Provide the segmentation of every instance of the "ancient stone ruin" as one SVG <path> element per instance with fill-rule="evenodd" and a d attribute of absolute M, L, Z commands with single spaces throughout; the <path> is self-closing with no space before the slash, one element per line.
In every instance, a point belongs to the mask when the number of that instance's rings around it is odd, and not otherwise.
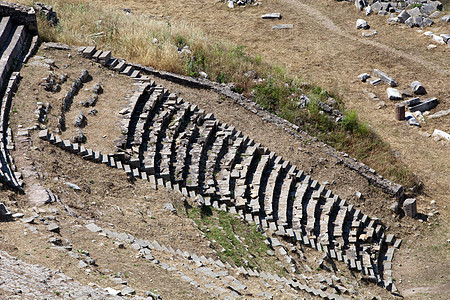
<path fill-rule="evenodd" d="M 138 89 L 130 98 L 128 106 L 122 110 L 122 134 L 116 142 L 117 152 L 109 154 L 87 148 L 82 144 L 64 140 L 47 130 L 40 131 L 39 137 L 65 150 L 89 160 L 123 170 L 131 177 L 149 181 L 154 187 L 161 186 L 178 191 L 187 197 L 196 198 L 200 205 L 210 206 L 239 215 L 248 222 L 253 222 L 293 243 L 298 242 L 323 252 L 330 258 L 345 262 L 350 269 L 361 272 L 371 281 L 395 292 L 391 269 L 395 249 L 400 246 L 401 241 L 386 233 L 383 223 L 378 218 L 371 218 L 342 199 L 303 171 L 235 129 L 230 125 L 222 123 L 211 114 L 188 103 L 155 83 L 144 74 L 122 60 L 110 57 L 102 62 L 106 67 L 131 76 L 139 82 Z M 96 60 L 104 53 L 94 48 L 79 48 L 80 55 Z M 331 298 L 339 296 L 318 290 L 319 296 Z"/>
<path fill-rule="evenodd" d="M 9 113 L 12 99 L 20 79 L 20 75 L 19 71 L 23 63 L 26 62 L 35 49 L 37 45 L 36 17 L 32 8 L 28 8 L 0 1 L 0 101 L 0 122 L 1 130 L 0 161 L 1 165 L 0 170 L 0 180 L 2 183 L 20 191 L 22 190 L 21 186 L 20 173 L 16 172 L 14 162 L 9 152 L 13 146 L 12 137 L 8 130 L 9 118 Z"/>
<path fill-rule="evenodd" d="M 359 273 L 368 281 L 385 288 L 393 293 L 397 292 L 392 273 L 395 252 L 403 242 L 390 233 L 380 218 L 371 217 L 336 194 L 304 171 L 233 127 L 215 118 L 213 114 L 185 101 L 151 79 L 158 71 L 113 57 L 110 51 L 103 51 L 91 46 L 78 48 L 79 56 L 93 61 L 110 70 L 133 78 L 137 88 L 129 98 L 127 106 L 117 113 L 121 115 L 121 135 L 116 137 L 114 153 L 105 153 L 85 146 L 86 137 L 80 129 L 72 140 L 62 139 L 59 133 L 65 131 L 66 123 L 81 128 L 89 126 L 89 118 L 98 112 L 92 108 L 86 116 L 81 110 L 75 120 L 65 120 L 66 114 L 71 110 L 74 98 L 90 76 L 87 70 L 82 71 L 62 98 L 58 118 L 57 133 L 46 129 L 39 131 L 39 138 L 86 160 L 125 171 L 129 180 L 146 180 L 154 189 L 167 188 L 196 201 L 201 207 L 208 206 L 240 216 L 242 220 L 257 225 L 264 233 L 268 232 L 277 236 L 268 239 L 269 245 L 283 255 L 295 271 L 295 262 L 282 245 L 294 246 L 300 244 L 323 253 L 323 260 L 343 262 L 351 271 Z M 2 134 L 0 179 L 4 185 L 22 192 L 20 176 L 9 152 L 14 146 L 8 126 L 8 117 L 12 99 L 20 78 L 19 69 L 35 50 L 37 39 L 34 14 L 32 10 L 0 2 L 0 70 L 1 128 Z M 228 275 L 227 270 L 237 269 L 248 277 L 270 280 L 324 299 L 343 299 L 347 290 L 336 280 L 320 278 L 314 281 L 293 272 L 287 277 L 238 267 L 161 244 L 157 242 L 138 238 L 90 223 L 85 226 L 90 232 L 126 243 L 140 258 L 157 263 L 152 253 L 158 251 L 171 254 L 177 259 L 198 264 L 194 272 L 211 277 L 211 284 L 224 284 L 238 296 L 247 288 L 245 282 Z M 417 213 L 415 198 L 403 201 L 403 187 L 383 178 L 372 169 L 333 149 L 329 149 L 330 155 L 338 158 L 347 167 L 358 172 L 372 184 L 400 201 L 406 216 L 415 217 Z M 165 72 L 158 75 L 162 78 L 193 86 L 211 89 L 235 100 L 259 116 L 271 120 L 294 135 L 300 132 L 299 128 L 266 112 L 247 99 L 218 84 Z M 51 105 L 38 102 L 34 117 L 38 123 L 45 124 Z M 80 104 L 86 107 L 95 106 L 104 86 L 99 82 L 92 87 L 92 97 Z M 85 253 L 72 253 L 80 262 L 80 269 L 96 262 Z M 378 69 L 374 74 L 393 88 L 397 85 L 396 81 Z M 426 93 L 420 82 L 413 82 L 411 88 L 416 95 Z M 321 107 L 336 118 L 341 118 L 342 114 L 321 102 Z M 46 224 L 48 232 L 60 233 L 59 225 L 54 222 Z M 198 287 L 197 283 L 179 270 L 178 275 L 188 283 Z M 48 77 L 45 82 L 52 93 L 57 79 Z M 402 98 L 390 87 L 387 92 L 392 101 Z M 0 216 L 10 216 L 8 209 L 0 202 Z M 163 270 L 178 271 L 167 263 L 160 263 Z M 127 286 L 122 291 L 122 295 L 131 295 L 135 291 Z M 55 195 L 47 190 L 49 201 L 60 201 Z M 65 182 L 73 190 L 82 190 L 77 185 Z M 360 80 L 367 81 L 371 75 L 362 73 Z M 120 295 L 118 291 L 111 289 L 105 294 Z M 168 211 L 176 211 L 175 207 L 168 205 Z M 40 5 L 45 9 L 53 16 L 50 8 Z M 63 244 L 55 239 L 52 243 Z M 366 29 L 367 23 L 359 26 Z M 357 198 L 363 197 L 358 191 Z"/>

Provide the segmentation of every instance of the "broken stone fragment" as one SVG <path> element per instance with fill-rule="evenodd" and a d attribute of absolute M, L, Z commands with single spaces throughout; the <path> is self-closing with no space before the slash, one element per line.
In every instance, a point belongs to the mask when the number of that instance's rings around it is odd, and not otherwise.
<path fill-rule="evenodd" d="M 426 91 L 422 84 L 418 81 L 413 81 L 411 84 L 411 90 L 412 90 L 414 94 L 419 95 L 425 95 L 426 93 Z"/>
<path fill-rule="evenodd" d="M 66 185 L 70 187 L 75 190 L 81 190 L 81 189 L 78 185 L 68 182 L 66 182 Z"/>
<path fill-rule="evenodd" d="M 402 96 L 398 90 L 393 88 L 387 88 L 387 94 L 389 99 L 392 100 L 401 100 L 403 99 Z"/>
<path fill-rule="evenodd" d="M 52 232 L 59 232 L 60 229 L 58 224 L 57 224 L 53 222 L 47 225 L 47 230 L 51 231 Z"/>
<path fill-rule="evenodd" d="M 262 19 L 281 19 L 281 14 L 279 13 L 268 13 L 270 14 L 266 14 L 262 15 Z"/>
<path fill-rule="evenodd" d="M 92 88 L 92 92 L 96 94 L 101 94 L 103 93 L 103 89 L 100 83 L 98 83 Z"/>
<path fill-rule="evenodd" d="M 409 198 L 405 200 L 403 204 L 403 210 L 407 216 L 414 218 L 415 217 L 417 213 L 416 200 L 415 198 Z"/>
<path fill-rule="evenodd" d="M 82 111 L 80 111 L 75 120 L 74 125 L 76 127 L 82 128 L 86 126 L 87 120 L 85 116 Z"/>
<path fill-rule="evenodd" d="M 411 112 L 418 111 L 424 112 L 432 109 L 437 106 L 438 102 L 437 98 L 433 98 L 435 97 L 426 99 L 411 107 L 409 109 Z"/>
<path fill-rule="evenodd" d="M 398 16 L 398 18 L 397 16 L 399 22 L 401 23 L 405 23 L 407 19 L 411 17 L 406 10 L 403 10 Z"/>
<path fill-rule="evenodd" d="M 280 25 L 276 25 L 272 26 L 272 29 L 291 29 L 293 28 L 293 24 L 278 24 Z"/>
<path fill-rule="evenodd" d="M 418 121 L 413 115 L 413 114 L 409 112 L 405 112 L 405 119 L 411 127 L 412 126 L 416 126 L 420 127 L 420 125 Z"/>
<path fill-rule="evenodd" d="M 373 30 L 369 30 L 362 32 L 362 36 L 364 37 L 368 37 L 373 36 L 377 34 L 377 31 L 372 29 Z"/>
<path fill-rule="evenodd" d="M 0 218 L 8 217 L 12 214 L 8 210 L 4 204 L 0 202 Z"/>
<path fill-rule="evenodd" d="M 441 139 L 446 139 L 444 140 L 450 141 L 450 134 L 447 133 L 443 131 L 436 129 L 435 129 L 433 133 L 433 137 L 437 137 Z"/>
<path fill-rule="evenodd" d="M 377 69 L 374 69 L 374 75 L 379 76 L 381 79 L 382 80 L 392 87 L 396 87 L 398 85 L 396 81 L 393 78 L 389 76 L 385 73 Z"/>
<path fill-rule="evenodd" d="M 356 23 L 356 29 L 368 29 L 370 28 L 367 22 L 368 21 L 366 21 L 362 19 L 358 19 Z"/>
<path fill-rule="evenodd" d="M 363 82 L 367 82 L 365 81 L 370 78 L 370 75 L 368 73 L 364 73 L 357 76 L 357 78 Z"/>

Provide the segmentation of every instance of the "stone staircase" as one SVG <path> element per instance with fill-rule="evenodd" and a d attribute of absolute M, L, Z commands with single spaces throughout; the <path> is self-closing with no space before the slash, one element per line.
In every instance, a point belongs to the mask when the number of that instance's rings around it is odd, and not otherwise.
<path fill-rule="evenodd" d="M 22 65 L 36 48 L 38 36 L 37 37 L 36 17 L 33 9 L 20 6 L 6 2 L 0 1 L 0 135 L 0 182 L 5 185 L 15 190 L 22 191 L 20 177 L 20 173 L 15 172 L 14 162 L 9 152 L 13 147 L 11 131 L 8 127 L 12 97 L 16 90 L 20 79 L 19 71 Z"/>
<path fill-rule="evenodd" d="M 129 99 L 128 106 L 122 110 L 122 134 L 116 142 L 117 153 L 103 154 L 92 149 L 86 149 L 84 145 L 64 140 L 45 129 L 39 133 L 39 137 L 86 159 L 124 170 L 129 176 L 147 180 L 155 187 L 160 186 L 176 190 L 186 196 L 197 198 L 199 203 L 237 214 L 247 221 L 258 224 L 267 231 L 277 235 L 292 244 L 299 243 L 326 253 L 327 257 L 346 263 L 351 270 L 361 272 L 365 278 L 396 293 L 391 271 L 394 252 L 402 243 L 392 235 L 385 232 L 385 227 L 379 219 L 370 217 L 332 192 L 304 172 L 231 126 L 221 122 L 195 105 L 191 105 L 154 82 L 122 61 L 110 57 L 110 53 L 88 48 L 78 49 L 86 57 L 106 57 L 96 60 L 108 67 L 136 79 L 136 91 Z M 330 294 L 324 294 L 323 298 L 331 298 Z"/>

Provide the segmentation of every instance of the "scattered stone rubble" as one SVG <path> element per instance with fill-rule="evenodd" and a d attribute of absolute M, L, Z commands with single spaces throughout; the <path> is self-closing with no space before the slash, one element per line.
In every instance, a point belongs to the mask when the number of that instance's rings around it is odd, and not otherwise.
<path fill-rule="evenodd" d="M 104 237 L 113 239 L 116 241 L 119 248 L 127 246 L 138 252 L 138 256 L 161 266 L 165 271 L 177 273 L 183 280 L 193 285 L 201 288 L 211 293 L 214 297 L 225 296 L 239 297 L 245 295 L 254 295 L 263 296 L 264 292 L 268 295 L 269 291 L 273 291 L 274 286 L 267 284 L 256 290 L 246 284 L 253 278 L 259 278 L 271 283 L 276 282 L 290 288 L 290 292 L 304 291 L 322 298 L 325 296 L 331 299 L 343 299 L 336 293 L 353 288 L 348 285 L 345 286 L 337 276 L 332 276 L 326 275 L 326 279 L 321 274 L 317 278 L 302 276 L 295 278 L 284 277 L 250 268 L 238 267 L 211 257 L 199 256 L 195 253 L 191 253 L 179 249 L 175 250 L 171 247 L 157 242 L 156 240 L 152 241 L 136 238 L 129 234 L 116 232 L 106 228 L 102 228 L 93 223 L 88 223 L 85 227 L 90 231 Z M 268 243 L 283 256 L 290 257 L 283 246 L 277 238 L 267 238 Z M 160 261 L 159 256 L 163 253 L 171 255 L 171 260 L 169 263 Z M 206 282 L 198 281 L 194 280 L 192 275 L 208 278 Z M 326 282 L 327 286 L 322 286 L 319 282 Z M 123 282 L 122 278 L 113 281 Z M 262 292 L 267 289 L 268 291 Z"/>
<path fill-rule="evenodd" d="M 440 15 L 440 11 L 443 7 L 441 2 L 437 1 L 427 0 L 418 2 L 414 0 L 398 1 L 359 0 L 355 0 L 354 2 L 357 9 L 364 11 L 366 15 L 375 14 L 388 16 L 387 22 L 390 24 L 403 23 L 411 27 L 421 27 L 421 28 L 433 25 L 436 19 L 436 22 Z M 447 22 L 450 18 L 442 17 L 440 21 Z"/>
<path fill-rule="evenodd" d="M 46 17 L 47 20 L 51 27 L 52 25 L 53 27 L 58 25 L 59 20 L 57 17 L 56 12 L 53 11 L 53 7 L 52 6 L 37 2 L 34 5 L 34 9 L 39 13 Z"/>
<path fill-rule="evenodd" d="M 368 21 L 366 21 L 362 19 L 358 19 L 356 23 L 356 29 L 369 29 L 370 27 L 367 22 Z"/>
<path fill-rule="evenodd" d="M 440 44 L 446 44 L 450 46 L 450 34 L 446 33 L 442 34 L 436 34 L 429 30 L 423 33 L 424 35 L 432 39 L 432 41 L 437 43 Z M 433 46 L 435 46 L 434 44 Z"/>
<path fill-rule="evenodd" d="M 368 82 L 372 85 L 378 84 L 382 81 L 391 86 L 386 90 L 388 99 L 394 101 L 400 101 L 406 98 L 410 98 L 400 103 L 409 110 L 405 114 L 405 118 L 408 123 L 413 126 L 420 126 L 420 122 L 425 122 L 425 119 L 422 113 L 432 110 L 439 104 L 438 99 L 434 97 L 430 97 L 422 100 L 414 95 L 425 95 L 427 92 L 423 85 L 418 81 L 413 81 L 410 85 L 411 91 L 405 90 L 400 91 L 392 87 L 398 86 L 398 83 L 391 77 L 385 73 L 375 68 L 373 74 L 381 78 L 374 78 Z M 371 77 L 369 73 L 364 73 L 357 76 L 360 81 L 365 82 Z M 434 118 L 446 115 L 446 111 L 435 114 Z M 369 93 L 374 100 L 379 100 L 374 93 Z"/>
<path fill-rule="evenodd" d="M 4 251 L 0 251 L 0 277 L 1 284 L 0 288 L 2 295 L 10 299 L 23 299 L 28 297 L 32 297 L 36 299 L 52 299 L 56 297 L 83 299 L 92 298 L 120 299 L 119 297 L 113 298 L 102 288 L 83 285 L 69 277 L 59 271 L 53 271 L 47 268 L 36 265 L 29 264 L 16 258 L 11 256 Z"/>
<path fill-rule="evenodd" d="M 84 128 L 87 124 L 87 119 L 85 115 L 84 115 L 82 111 L 79 111 L 79 112 L 74 122 L 74 126 L 80 128 Z"/>
<path fill-rule="evenodd" d="M 94 87 L 92 89 L 92 94 L 88 101 L 81 101 L 80 104 L 85 107 L 95 106 L 96 103 L 98 99 L 98 96 L 103 93 L 103 89 L 101 84 L 100 83 L 96 83 Z"/>
<path fill-rule="evenodd" d="M 65 75 L 58 76 L 54 73 L 49 71 L 49 75 L 45 78 L 44 78 L 42 83 L 41 84 L 44 88 L 45 90 L 50 92 L 55 93 L 59 92 L 61 89 L 61 84 L 65 82 L 67 80 L 67 76 Z M 49 65 L 53 65 L 54 63 L 53 61 L 46 59 L 43 61 Z"/>
<path fill-rule="evenodd" d="M 87 70 L 82 70 L 81 76 L 73 82 L 71 89 L 66 93 L 62 100 L 62 106 L 61 111 L 62 113 L 67 112 L 69 111 L 74 97 L 79 91 L 82 88 L 83 84 L 87 82 L 90 78 L 90 76 Z"/>

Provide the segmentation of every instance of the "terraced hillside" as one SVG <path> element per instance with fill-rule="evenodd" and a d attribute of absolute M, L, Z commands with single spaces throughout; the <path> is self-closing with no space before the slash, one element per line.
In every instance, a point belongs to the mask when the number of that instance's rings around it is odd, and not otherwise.
<path fill-rule="evenodd" d="M 383 224 L 377 219 L 372 219 L 340 198 L 294 165 L 278 156 L 233 127 L 222 123 L 203 110 L 184 101 L 153 82 L 147 76 L 143 77 L 124 62 L 111 58 L 105 65 L 110 68 L 143 82 L 137 86 L 137 90 L 130 99 L 129 107 L 123 109 L 122 134 L 117 142 L 119 153 L 109 155 L 60 138 L 45 130 L 38 134 L 41 138 L 88 159 L 124 170 L 129 176 L 138 177 L 151 183 L 172 188 L 191 198 L 199 197 L 200 204 L 239 214 L 243 218 L 277 234 L 325 252 L 329 257 L 345 262 L 350 268 L 363 272 L 370 280 L 392 289 L 392 277 L 383 274 L 391 274 L 391 265 L 395 248 L 399 247 L 401 241 L 385 234 Z M 83 54 L 89 56 L 96 51 L 92 48 L 80 49 Z"/>

